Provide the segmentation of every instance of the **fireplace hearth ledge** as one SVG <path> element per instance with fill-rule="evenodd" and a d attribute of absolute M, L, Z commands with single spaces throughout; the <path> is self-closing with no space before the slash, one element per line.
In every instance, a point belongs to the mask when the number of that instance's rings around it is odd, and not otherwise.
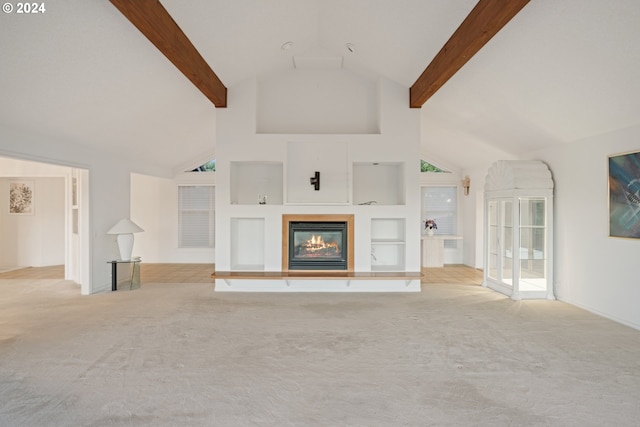
<path fill-rule="evenodd" d="M 345 293 L 352 292 L 356 293 L 369 292 L 389 293 L 394 292 L 420 292 L 420 279 L 406 280 L 373 280 L 353 279 L 337 280 L 315 279 L 215 279 L 215 292 L 319 292 Z"/>
<path fill-rule="evenodd" d="M 254 272 L 216 272 L 212 276 L 215 280 L 215 291 L 220 292 L 421 292 L 421 272 L 378 272 L 368 273 L 346 272 L 332 272 L 312 273 L 300 271 L 276 272 Z"/>

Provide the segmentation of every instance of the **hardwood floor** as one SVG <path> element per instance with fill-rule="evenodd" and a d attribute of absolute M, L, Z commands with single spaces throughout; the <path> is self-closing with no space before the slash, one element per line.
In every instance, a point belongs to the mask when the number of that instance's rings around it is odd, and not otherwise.
<path fill-rule="evenodd" d="M 14 269 L 0 273 L 0 279 L 64 279 L 64 265 L 55 265 L 57 266 L 35 267 L 30 267 Z"/>
<path fill-rule="evenodd" d="M 141 263 L 140 277 L 142 283 L 210 283 L 214 282 L 211 276 L 214 270 L 214 264 L 163 264 Z M 0 273 L 0 279 L 64 279 L 64 265 L 57 266 L 37 267 L 30 267 L 18 269 Z"/>
<path fill-rule="evenodd" d="M 156 283 L 213 283 L 214 280 L 211 276 L 215 268 L 214 264 L 165 264 L 141 263 L 141 283 Z"/>
<path fill-rule="evenodd" d="M 211 276 L 215 269 L 214 264 L 181 264 L 141 263 L 141 283 L 210 283 L 214 280 Z M 454 283 L 461 284 L 482 284 L 482 271 L 477 269 L 461 265 L 448 265 L 441 268 L 423 268 L 422 284 Z M 31 267 L 8 271 L 0 273 L 0 279 L 64 279 L 64 266 Z"/>
<path fill-rule="evenodd" d="M 422 268 L 423 277 L 421 282 L 424 284 L 440 284 L 444 283 L 457 284 L 469 284 L 480 285 L 483 280 L 483 271 L 463 265 L 447 265 L 443 267 L 433 268 Z"/>

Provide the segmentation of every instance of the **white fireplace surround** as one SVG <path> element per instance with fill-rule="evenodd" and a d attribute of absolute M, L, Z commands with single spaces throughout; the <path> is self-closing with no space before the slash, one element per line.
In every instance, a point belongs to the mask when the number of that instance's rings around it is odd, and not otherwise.
<path fill-rule="evenodd" d="M 256 132 L 258 86 L 255 80 L 242 83 L 229 92 L 229 105 L 235 107 L 217 110 L 216 161 L 216 271 L 230 272 L 226 279 L 216 279 L 216 290 L 331 291 L 420 291 L 419 279 L 403 280 L 402 273 L 420 274 L 420 224 L 419 151 L 419 112 L 406 108 L 408 93 L 407 89 L 383 78 L 374 84 L 361 86 L 375 90 L 368 99 L 377 101 L 376 116 L 377 125 L 369 128 L 372 133 L 336 134 L 284 134 Z M 276 275 L 286 272 L 283 253 L 284 217 L 307 215 L 353 216 L 352 265 L 348 270 L 356 274 L 372 276 L 390 274 L 393 279 L 354 277 L 344 280 L 311 277 L 273 280 L 229 279 L 233 274 Z M 294 92 L 285 91 L 270 99 L 270 106 L 274 109 L 300 101 Z M 339 71 L 314 74 L 324 84 L 340 85 Z M 321 186 L 317 192 L 309 182 L 316 170 L 321 173 Z M 299 109 L 291 113 L 290 120 L 304 119 L 309 110 Z M 268 81 L 261 81 L 260 87 L 264 88 Z M 343 118 L 349 120 L 348 110 Z"/>

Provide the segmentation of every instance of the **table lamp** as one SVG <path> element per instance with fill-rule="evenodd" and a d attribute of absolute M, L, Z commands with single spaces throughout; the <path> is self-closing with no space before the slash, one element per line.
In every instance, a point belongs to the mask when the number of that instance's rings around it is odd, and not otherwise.
<path fill-rule="evenodd" d="M 117 239 L 120 255 L 120 259 L 124 261 L 129 261 L 131 260 L 134 241 L 134 237 L 133 233 L 145 231 L 129 219 L 122 219 L 111 228 L 106 234 L 117 235 Z"/>

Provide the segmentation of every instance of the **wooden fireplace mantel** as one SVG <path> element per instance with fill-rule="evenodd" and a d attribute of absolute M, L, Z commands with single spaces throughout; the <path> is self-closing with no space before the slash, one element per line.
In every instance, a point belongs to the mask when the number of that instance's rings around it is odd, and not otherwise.
<path fill-rule="evenodd" d="M 347 243 L 348 248 L 347 267 L 347 272 L 354 272 L 354 214 L 283 214 L 282 219 L 282 272 L 288 272 L 289 236 L 289 222 L 324 222 L 347 222 Z M 314 273 L 315 271 L 304 270 L 308 273 Z M 326 273 L 326 270 L 319 271 Z"/>

